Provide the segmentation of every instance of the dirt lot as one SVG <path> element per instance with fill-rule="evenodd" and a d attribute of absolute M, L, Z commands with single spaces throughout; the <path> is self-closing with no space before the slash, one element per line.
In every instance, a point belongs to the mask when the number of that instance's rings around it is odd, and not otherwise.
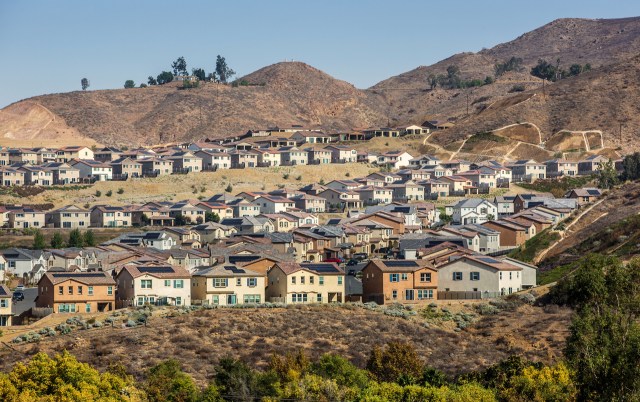
<path fill-rule="evenodd" d="M 20 344 L 2 348 L 0 368 L 6 370 L 17 361 L 24 360 L 38 351 L 53 353 L 66 349 L 84 362 L 88 362 L 103 370 L 112 362 L 121 362 L 136 376 L 163 359 L 177 358 L 198 382 L 205 383 L 213 374 L 214 366 L 221 357 L 231 355 L 258 367 L 264 367 L 273 352 L 282 353 L 302 349 L 312 357 L 331 352 L 343 354 L 359 366 L 363 366 L 373 345 L 393 341 L 411 342 L 428 363 L 450 374 L 465 372 L 493 364 L 515 352 L 535 360 L 550 362 L 560 356 L 567 330 L 570 310 L 548 310 L 524 305 L 513 311 L 502 311 L 495 315 L 483 316 L 472 326 L 458 332 L 431 324 L 425 325 L 425 319 L 419 315 L 406 319 L 394 317 L 356 307 L 306 306 L 282 309 L 232 309 L 204 310 L 172 318 L 153 316 L 147 327 L 78 330 L 67 335 L 48 338 L 35 344 Z M 471 310 L 468 305 L 449 306 L 453 312 L 462 309 Z"/>

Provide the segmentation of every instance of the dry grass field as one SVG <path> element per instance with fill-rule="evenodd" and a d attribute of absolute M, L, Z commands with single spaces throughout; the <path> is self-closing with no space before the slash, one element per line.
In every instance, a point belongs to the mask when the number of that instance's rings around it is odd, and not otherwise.
<path fill-rule="evenodd" d="M 233 309 L 203 310 L 175 317 L 158 317 L 155 313 L 146 326 L 127 328 L 117 327 L 75 331 L 70 334 L 47 338 L 35 344 L 18 344 L 0 351 L 0 366 L 3 370 L 39 351 L 53 353 L 67 349 L 81 361 L 90 363 L 103 370 L 113 362 L 120 362 L 138 376 L 151 366 L 164 359 L 174 358 L 180 361 L 187 372 L 203 385 L 213 374 L 214 366 L 221 357 L 231 355 L 259 368 L 264 367 L 273 352 L 284 353 L 301 349 L 313 357 L 326 353 L 340 353 L 362 368 L 373 345 L 396 341 L 411 342 L 427 363 L 450 374 L 466 372 L 491 365 L 512 354 L 520 354 L 527 358 L 549 363 L 561 355 L 571 310 L 542 308 L 524 305 L 511 310 L 504 310 L 493 315 L 479 316 L 475 323 L 463 330 L 454 331 L 431 321 L 427 324 L 421 313 L 405 319 L 391 316 L 357 307 L 326 306 L 295 306 L 284 309 Z M 440 304 L 452 312 L 474 313 L 470 305 L 456 303 L 452 305 Z"/>

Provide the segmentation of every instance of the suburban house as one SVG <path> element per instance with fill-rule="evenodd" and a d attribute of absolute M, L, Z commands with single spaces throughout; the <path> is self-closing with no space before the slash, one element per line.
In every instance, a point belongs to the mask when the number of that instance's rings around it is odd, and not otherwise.
<path fill-rule="evenodd" d="M 592 155 L 578 162 L 578 175 L 589 175 L 597 173 L 601 168 L 602 164 L 608 162 L 609 159 L 601 155 Z"/>
<path fill-rule="evenodd" d="M 527 231 L 525 227 L 514 223 L 503 220 L 497 220 L 493 221 L 488 221 L 482 224 L 482 225 L 500 233 L 500 247 L 517 247 L 525 243 L 527 239 Z"/>
<path fill-rule="evenodd" d="M 207 243 L 213 242 L 217 240 L 224 239 L 228 238 L 237 233 L 237 229 L 233 227 L 224 225 L 219 223 L 211 222 L 207 222 L 202 224 L 194 226 L 191 229 L 199 233 L 202 242 Z"/>
<path fill-rule="evenodd" d="M 94 160 L 94 152 L 89 148 L 85 146 L 65 146 L 57 149 L 56 154 L 56 162 L 69 162 L 76 159 Z"/>
<path fill-rule="evenodd" d="M 81 160 L 74 160 L 70 161 L 70 165 L 79 170 L 79 177 L 82 179 L 86 179 L 98 181 L 105 181 L 112 180 L 113 176 L 113 170 L 111 164 L 92 160 Z"/>
<path fill-rule="evenodd" d="M 128 157 L 122 157 L 117 159 L 110 162 L 112 168 L 112 172 L 114 176 L 119 177 L 141 177 L 143 174 L 143 166 L 138 160 Z"/>
<path fill-rule="evenodd" d="M 578 162 L 570 161 L 563 159 L 554 159 L 545 162 L 546 167 L 546 171 L 547 177 L 552 178 L 564 176 L 576 176 L 578 173 Z"/>
<path fill-rule="evenodd" d="M 522 290 L 522 273 L 523 269 L 521 266 L 513 265 L 506 260 L 499 260 L 486 256 L 464 255 L 438 267 L 438 297 L 443 299 L 448 292 L 463 292 L 472 298 L 487 298 L 514 293 Z"/>
<path fill-rule="evenodd" d="M 362 271 L 363 302 L 375 302 L 379 304 L 398 303 L 421 303 L 430 302 L 437 298 L 438 280 L 438 272 L 427 260 L 382 260 L 374 259 L 367 264 Z"/>
<path fill-rule="evenodd" d="M 115 276 L 118 287 L 117 301 L 123 306 L 142 306 L 146 304 L 157 305 L 164 305 L 187 306 L 191 305 L 191 276 L 185 268 L 169 265 L 127 265 Z"/>
<path fill-rule="evenodd" d="M 324 149 L 331 151 L 332 157 L 332 163 L 357 163 L 357 151 L 354 149 L 346 146 L 340 145 L 329 145 Z"/>
<path fill-rule="evenodd" d="M 265 299 L 266 273 L 260 273 L 229 263 L 223 264 L 200 270 L 193 274 L 191 292 L 192 302 L 197 301 L 202 304 L 219 305 L 252 304 L 264 303 Z"/>
<path fill-rule="evenodd" d="M 531 159 L 529 160 L 520 160 L 506 165 L 512 170 L 512 176 L 514 181 L 534 181 L 538 179 L 542 179 L 546 178 L 546 165 L 542 163 L 539 163 Z"/>
<path fill-rule="evenodd" d="M 602 190 L 595 188 L 581 188 L 579 189 L 574 189 L 568 192 L 564 197 L 569 198 L 576 199 L 579 206 L 581 206 L 593 202 L 597 199 L 602 195 Z"/>
<path fill-rule="evenodd" d="M 447 206 L 447 210 L 451 209 L 452 222 L 455 224 L 460 224 L 464 225 L 469 224 L 480 224 L 497 218 L 498 214 L 497 207 L 487 200 L 476 198 L 469 198 L 460 201 L 452 206 Z M 450 214 L 448 210 L 446 214 Z"/>
<path fill-rule="evenodd" d="M 0 327 L 8 326 L 12 326 L 12 319 L 13 315 L 12 308 L 12 293 L 8 287 L 4 284 L 0 284 Z"/>
<path fill-rule="evenodd" d="M 282 212 L 286 212 L 287 210 L 295 208 L 295 203 L 288 199 L 283 197 L 266 195 L 263 195 L 257 198 L 253 201 L 260 206 L 262 214 L 273 214 Z"/>
<path fill-rule="evenodd" d="M 24 165 L 17 169 L 24 172 L 24 182 L 26 185 L 43 186 L 49 186 L 53 184 L 53 172 L 40 166 Z"/>
<path fill-rule="evenodd" d="M 122 150 L 112 147 L 105 147 L 95 151 L 93 159 L 102 162 L 110 162 L 116 160 L 120 158 L 123 152 Z"/>
<path fill-rule="evenodd" d="M 38 295 L 36 299 L 36 307 L 42 307 L 53 308 L 53 313 L 88 313 L 110 311 L 115 310 L 115 295 L 116 283 L 112 277 L 105 272 L 46 272 L 38 282 Z"/>
<path fill-rule="evenodd" d="M 32 271 L 39 266 L 47 267 L 47 261 L 44 252 L 40 250 L 31 250 L 18 248 L 0 249 L 0 254 L 6 263 L 4 263 L 3 275 L 7 273 L 14 275 L 19 278 L 27 278 Z"/>
<path fill-rule="evenodd" d="M 366 205 L 390 204 L 393 200 L 393 190 L 389 188 L 385 187 L 363 186 L 365 187 L 360 187 L 354 190 L 356 192 L 360 195 L 359 198 Z"/>
<path fill-rule="evenodd" d="M 404 151 L 390 151 L 379 154 L 377 160 L 377 165 L 386 165 L 396 169 L 409 166 L 410 162 L 414 157 L 408 153 Z"/>
<path fill-rule="evenodd" d="M 128 227 L 132 226 L 132 214 L 126 207 L 114 206 L 96 205 L 91 209 L 90 216 L 91 227 Z"/>
<path fill-rule="evenodd" d="M 198 172 L 202 171 L 203 167 L 203 161 L 201 157 L 195 155 L 189 151 L 182 152 L 177 152 L 165 158 L 173 162 L 173 171 L 181 173 L 192 172 Z"/>
<path fill-rule="evenodd" d="M 69 205 L 46 213 L 46 227 L 63 228 L 68 228 L 72 229 L 79 228 L 86 228 L 90 226 L 91 222 L 90 215 L 90 211 L 78 207 L 74 205 Z"/>
<path fill-rule="evenodd" d="M 329 150 L 321 148 L 314 148 L 310 147 L 303 150 L 306 151 L 308 155 L 308 164 L 327 164 L 331 163 L 332 159 L 332 154 Z"/>
<path fill-rule="evenodd" d="M 4 186 L 17 186 L 25 184 L 24 172 L 10 167 L 0 167 L 0 184 Z"/>
<path fill-rule="evenodd" d="M 147 176 L 154 176 L 169 175 L 173 173 L 173 161 L 169 159 L 162 159 L 154 157 L 149 157 L 151 158 L 138 159 L 138 161 L 142 166 L 142 175 Z"/>
<path fill-rule="evenodd" d="M 301 211 L 319 213 L 325 212 L 326 208 L 326 199 L 321 197 L 303 193 L 294 196 L 289 199 L 294 202 L 295 208 L 300 209 Z"/>
<path fill-rule="evenodd" d="M 268 281 L 266 291 L 266 300 L 273 302 L 296 303 L 340 303 L 344 301 L 345 293 L 345 284 L 344 271 L 334 263 L 311 263 L 301 264 L 290 262 L 278 262 L 268 272 Z"/>
<path fill-rule="evenodd" d="M 194 154 L 202 159 L 202 169 L 205 170 L 230 169 L 231 165 L 231 156 L 227 153 L 221 152 L 217 152 L 206 150 L 196 151 Z"/>
<path fill-rule="evenodd" d="M 282 147 L 278 149 L 281 156 L 281 165 L 286 166 L 304 165 L 308 164 L 308 155 L 307 151 L 298 148 L 294 146 L 292 147 Z"/>
<path fill-rule="evenodd" d="M 16 229 L 21 228 L 41 228 L 45 227 L 45 212 L 36 210 L 29 207 L 20 207 L 22 208 L 9 210 L 7 215 L 8 221 L 8 227 Z"/>
<path fill-rule="evenodd" d="M 76 183 L 80 182 L 80 170 L 74 167 L 67 163 L 61 162 L 50 162 L 40 165 L 45 169 L 51 171 L 53 175 L 53 185 L 60 185 Z"/>

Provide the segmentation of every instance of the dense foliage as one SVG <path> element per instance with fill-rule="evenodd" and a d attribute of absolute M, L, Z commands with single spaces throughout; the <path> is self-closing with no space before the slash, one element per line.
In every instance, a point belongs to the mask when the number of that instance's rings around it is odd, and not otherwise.
<path fill-rule="evenodd" d="M 0 401 L 142 401 L 157 402 L 280 401 L 450 401 L 569 401 L 575 399 L 576 390 L 570 369 L 562 363 L 550 367 L 513 357 L 482 372 L 472 373 L 454 380 L 422 363 L 411 345 L 397 342 L 373 349 L 367 370 L 359 369 L 340 355 L 326 354 L 316 361 L 312 361 L 301 351 L 284 355 L 274 355 L 265 371 L 258 371 L 233 358 L 223 358 L 218 362 L 212 382 L 202 390 L 175 360 L 164 361 L 147 370 L 143 381 L 136 382 L 121 365 L 112 366 L 102 374 L 65 352 L 52 358 L 42 353 L 37 354 L 28 364 L 17 364 L 9 374 L 0 374 Z"/>

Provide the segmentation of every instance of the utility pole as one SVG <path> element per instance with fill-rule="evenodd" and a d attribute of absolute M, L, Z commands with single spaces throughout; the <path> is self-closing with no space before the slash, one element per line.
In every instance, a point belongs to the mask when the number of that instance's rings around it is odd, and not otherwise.
<path fill-rule="evenodd" d="M 622 132 L 623 124 L 621 121 L 619 124 L 619 140 L 621 144 L 622 142 Z"/>
<path fill-rule="evenodd" d="M 466 115 L 469 116 L 469 94 L 467 91 L 466 98 Z"/>

